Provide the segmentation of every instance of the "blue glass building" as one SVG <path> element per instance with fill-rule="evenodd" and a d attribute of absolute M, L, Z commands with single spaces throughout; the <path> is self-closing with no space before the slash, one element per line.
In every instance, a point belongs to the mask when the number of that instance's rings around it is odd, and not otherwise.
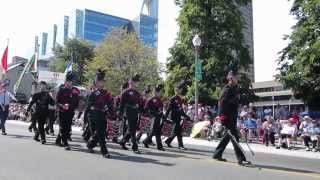
<path fill-rule="evenodd" d="M 75 18 L 70 24 L 70 31 L 74 33 L 73 35 L 74 37 L 84 39 L 96 43 L 102 42 L 108 32 L 110 32 L 113 28 L 118 27 L 126 27 L 130 31 L 136 32 L 137 36 L 147 45 L 151 46 L 157 50 L 158 38 L 158 0 L 144 0 L 141 11 L 140 15 L 135 19 L 133 21 L 123 18 L 103 13 L 87 9 L 83 10 L 77 9 L 75 13 Z M 143 12 L 146 7 L 147 12 L 145 13 Z"/>

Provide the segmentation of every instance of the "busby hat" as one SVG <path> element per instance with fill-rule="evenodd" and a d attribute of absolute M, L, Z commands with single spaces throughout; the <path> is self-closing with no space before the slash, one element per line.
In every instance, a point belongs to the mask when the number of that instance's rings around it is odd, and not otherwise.
<path fill-rule="evenodd" d="M 72 72 L 68 72 L 66 75 L 66 81 L 73 81 L 75 77 L 75 76 Z"/>
<path fill-rule="evenodd" d="M 103 81 L 105 77 L 105 72 L 100 69 L 98 69 L 96 73 L 95 81 Z"/>
<path fill-rule="evenodd" d="M 230 70 L 227 75 L 227 79 L 234 77 L 235 77 L 235 72 L 232 70 Z"/>
<path fill-rule="evenodd" d="M 178 89 L 183 89 L 185 85 L 185 82 L 183 81 L 180 82 L 175 84 L 175 88 Z"/>
<path fill-rule="evenodd" d="M 131 77 L 131 81 L 135 82 L 139 82 L 141 80 L 141 76 L 139 74 L 135 74 Z"/>
<path fill-rule="evenodd" d="M 144 94 L 148 94 L 151 93 L 151 86 L 149 85 L 147 85 L 144 90 L 143 92 Z"/>
<path fill-rule="evenodd" d="M 126 81 L 122 84 L 121 88 L 123 89 L 127 89 L 129 86 L 128 82 Z"/>
<path fill-rule="evenodd" d="M 39 84 L 42 85 L 40 84 L 44 85 L 46 85 L 48 84 L 44 81 L 40 81 Z"/>
<path fill-rule="evenodd" d="M 155 90 L 156 92 L 160 92 L 164 87 L 163 84 L 159 84 L 155 86 Z"/>

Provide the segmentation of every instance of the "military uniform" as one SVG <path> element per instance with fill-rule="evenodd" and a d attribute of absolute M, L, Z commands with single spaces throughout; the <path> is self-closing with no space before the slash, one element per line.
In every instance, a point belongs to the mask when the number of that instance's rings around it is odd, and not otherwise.
<path fill-rule="evenodd" d="M 61 145 L 61 141 L 62 141 L 62 145 L 65 146 L 66 150 L 70 150 L 70 148 L 68 142 L 68 137 L 70 136 L 73 117 L 75 113 L 75 109 L 77 108 L 79 101 L 79 91 L 76 87 L 68 88 L 63 85 L 59 88 L 57 95 L 58 116 L 59 120 L 59 133 L 56 139 L 56 143 L 57 145 Z M 65 109 L 64 106 L 68 106 Z"/>
<path fill-rule="evenodd" d="M 54 105 L 54 101 L 53 99 L 48 92 L 44 91 L 36 93 L 32 96 L 31 102 L 28 104 L 27 112 L 29 112 L 31 108 L 35 103 L 35 111 L 32 116 L 34 116 L 32 118 L 37 121 L 38 127 L 38 131 L 35 131 L 35 135 L 34 139 L 38 141 L 39 136 L 40 134 L 41 141 L 43 144 L 46 143 L 45 132 L 44 125 L 45 127 L 46 120 L 48 116 L 48 111 L 49 113 L 48 106 L 50 105 Z"/>
<path fill-rule="evenodd" d="M 88 99 L 88 117 L 91 135 L 91 139 L 89 141 L 87 145 L 87 146 L 91 151 L 96 146 L 98 142 L 101 148 L 101 152 L 103 155 L 108 154 L 108 152 L 106 146 L 105 138 L 106 136 L 106 127 L 107 123 L 106 118 L 107 115 L 111 115 L 113 110 L 113 99 L 110 93 L 103 89 L 97 89 L 91 93 Z"/>
<path fill-rule="evenodd" d="M 183 129 L 182 128 L 182 121 L 181 117 L 183 116 L 189 120 L 190 120 L 189 116 L 186 115 L 183 109 L 182 104 L 182 100 L 180 96 L 178 95 L 174 95 L 170 100 L 168 109 L 166 112 L 165 118 L 166 120 L 170 112 L 171 114 L 171 120 L 174 125 L 173 124 L 173 129 L 171 135 L 167 138 L 165 142 L 168 146 L 169 147 L 171 147 L 171 143 L 176 136 L 178 140 L 178 145 L 180 149 L 185 149 L 183 144 L 182 133 Z"/>
<path fill-rule="evenodd" d="M 143 142 L 146 148 L 147 147 L 151 140 L 152 142 L 152 137 L 155 136 L 156 138 L 157 148 L 160 150 L 164 150 L 163 147 L 161 140 L 161 123 L 163 116 L 163 103 L 160 97 L 158 97 L 154 96 L 147 101 L 145 105 L 145 112 L 150 115 L 152 122 L 152 126 L 151 124 L 152 129 L 151 132 Z"/>
<path fill-rule="evenodd" d="M 123 138 L 120 143 L 123 149 L 128 149 L 125 147 L 125 143 L 131 138 L 133 152 L 139 153 L 136 138 L 136 132 L 138 123 L 139 115 L 142 111 L 143 110 L 142 97 L 140 93 L 136 90 L 132 88 L 128 88 L 121 94 L 120 105 L 120 115 L 122 118 L 124 114 L 125 115 L 127 119 L 128 123 L 128 128 Z"/>
<path fill-rule="evenodd" d="M 239 102 L 240 98 L 239 89 L 237 85 L 235 84 L 228 84 L 223 87 L 220 97 L 218 105 L 219 107 L 219 111 L 218 113 L 223 125 L 226 129 L 228 131 L 233 135 L 236 141 L 232 138 L 229 133 L 225 133 L 224 137 L 222 138 L 213 155 L 213 158 L 219 160 L 225 161 L 225 159 L 222 159 L 222 155 L 226 147 L 230 140 L 231 140 L 232 143 L 239 163 L 245 162 L 246 158 L 240 147 L 238 143 L 239 141 L 239 134 L 237 128 L 237 121 Z M 233 73 L 230 75 L 234 76 Z"/>

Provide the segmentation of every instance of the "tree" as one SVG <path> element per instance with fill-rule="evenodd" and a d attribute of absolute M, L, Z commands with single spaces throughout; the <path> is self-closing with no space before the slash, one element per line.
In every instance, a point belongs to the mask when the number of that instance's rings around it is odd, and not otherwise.
<path fill-rule="evenodd" d="M 235 64 L 240 70 L 241 84 L 243 88 L 248 89 L 251 84 L 245 72 L 248 68 L 252 61 L 247 48 L 244 44 L 244 39 L 242 31 L 244 27 L 244 21 L 238 7 L 247 4 L 250 0 L 237 0 L 233 1 L 217 0 L 213 1 L 203 0 L 176 0 L 176 4 L 181 7 L 181 11 L 177 20 L 180 28 L 177 39 L 173 47 L 169 50 L 171 55 L 168 59 L 167 67 L 168 73 L 166 84 L 166 95 L 173 95 L 173 85 L 181 80 L 185 80 L 188 86 L 187 96 L 192 99 L 194 90 L 194 70 L 195 52 L 192 43 L 192 39 L 196 33 L 202 38 L 202 44 L 199 51 L 200 57 L 203 61 L 203 79 L 199 86 L 200 102 L 204 101 L 209 97 L 213 100 L 217 99 L 220 90 L 226 81 L 226 75 L 230 66 Z"/>
<path fill-rule="evenodd" d="M 86 65 L 94 56 L 94 46 L 88 42 L 84 40 L 81 40 L 74 38 L 67 40 L 64 46 L 59 45 L 55 48 L 54 52 L 56 59 L 49 65 L 49 69 L 53 71 L 60 72 L 64 72 L 68 63 L 72 58 L 73 60 L 73 70 L 77 76 L 77 84 L 81 84 L 85 82 L 84 69 Z"/>
<path fill-rule="evenodd" d="M 95 57 L 86 67 L 86 77 L 92 81 L 87 81 L 87 85 L 93 84 L 92 83 L 93 78 L 94 80 L 95 72 L 99 69 L 105 70 L 106 74 L 106 82 L 105 86 L 113 93 L 116 94 L 120 93 L 120 88 L 122 83 L 126 81 L 133 75 L 136 73 L 140 74 L 142 77 L 142 82 L 138 89 L 142 90 L 145 85 L 154 85 L 159 82 L 161 82 L 161 79 L 159 75 L 160 65 L 156 58 L 156 55 L 153 49 L 143 44 L 137 37 L 135 33 L 127 32 L 126 29 L 117 28 L 109 32 L 106 37 L 104 41 L 96 47 L 95 52 Z"/>
<path fill-rule="evenodd" d="M 295 16 L 297 20 L 296 26 L 293 26 L 293 31 L 291 35 L 284 38 L 289 41 L 288 46 L 281 51 L 281 55 L 278 61 L 279 63 L 279 69 L 280 73 L 276 76 L 284 85 L 286 87 L 292 89 L 296 98 L 300 98 L 314 110 L 320 110 L 320 34 L 320 1 L 316 0 L 295 0 L 291 9 L 291 14 Z"/>

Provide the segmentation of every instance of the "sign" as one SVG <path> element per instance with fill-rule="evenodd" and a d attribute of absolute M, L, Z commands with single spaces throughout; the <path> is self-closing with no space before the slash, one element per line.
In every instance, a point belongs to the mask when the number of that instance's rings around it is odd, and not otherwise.
<path fill-rule="evenodd" d="M 49 71 L 39 70 L 38 81 L 41 82 L 39 81 L 44 81 L 48 83 L 63 84 L 65 80 L 65 74 L 63 73 L 57 72 L 53 72 Z"/>
<path fill-rule="evenodd" d="M 200 60 L 196 62 L 195 65 L 195 78 L 197 81 L 201 81 L 202 79 L 202 60 Z"/>

